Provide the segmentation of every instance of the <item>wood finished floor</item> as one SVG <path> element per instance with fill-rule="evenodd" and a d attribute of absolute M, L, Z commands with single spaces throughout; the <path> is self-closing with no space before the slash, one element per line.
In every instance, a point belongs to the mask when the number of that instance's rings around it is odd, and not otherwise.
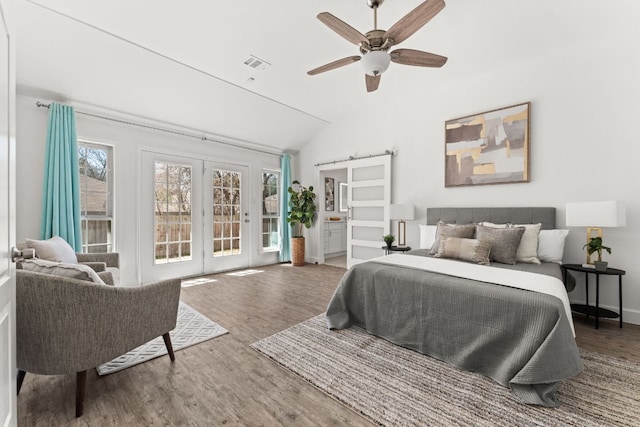
<path fill-rule="evenodd" d="M 215 275 L 207 276 L 217 281 L 183 288 L 182 300 L 229 330 L 229 334 L 176 352 L 176 362 L 171 364 L 165 356 L 104 377 L 99 377 L 94 370 L 88 372 L 84 415 L 79 419 L 75 419 L 75 375 L 57 376 L 42 376 L 27 374 L 18 402 L 18 426 L 141 426 L 158 425 L 221 426 L 226 425 L 261 426 L 287 425 L 304 426 L 371 426 L 366 420 L 301 379 L 260 355 L 249 347 L 251 343 L 323 312 L 338 282 L 345 270 L 337 267 L 312 265 L 293 267 L 289 265 L 273 265 L 258 268 L 262 273 L 243 276 Z M 575 319 L 578 345 L 582 348 L 619 357 L 640 363 L 640 326 L 627 324 L 620 330 L 616 321 L 601 321 L 600 330 L 594 330 L 590 320 L 578 315 Z"/>

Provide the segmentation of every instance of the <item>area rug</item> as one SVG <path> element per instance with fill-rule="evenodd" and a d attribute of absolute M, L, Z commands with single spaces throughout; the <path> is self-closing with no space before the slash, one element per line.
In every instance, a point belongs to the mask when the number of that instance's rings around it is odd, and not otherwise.
<path fill-rule="evenodd" d="M 327 330 L 324 314 L 313 318 L 252 344 L 253 348 L 301 377 L 324 392 L 350 407 L 375 423 L 385 426 L 441 425 L 456 426 L 637 426 L 640 419 L 640 365 L 596 353 L 581 350 L 585 368 L 579 375 L 562 383 L 559 392 L 560 408 L 547 408 L 521 404 L 510 393 L 508 389 L 483 376 L 463 371 L 427 356 L 392 344 L 382 339 L 370 335 L 358 327 L 337 331 Z"/>
<path fill-rule="evenodd" d="M 174 352 L 216 337 L 228 333 L 226 329 L 212 321 L 183 302 L 179 302 L 176 328 L 170 332 L 170 335 Z M 96 368 L 100 376 L 110 374 L 167 354 L 167 352 L 162 335 L 145 344 L 136 348 L 121 356 Z"/>

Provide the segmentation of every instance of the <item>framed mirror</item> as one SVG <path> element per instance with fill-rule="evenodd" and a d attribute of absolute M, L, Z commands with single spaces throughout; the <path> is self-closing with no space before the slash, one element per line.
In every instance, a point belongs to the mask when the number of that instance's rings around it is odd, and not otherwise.
<path fill-rule="evenodd" d="M 339 211 L 342 212 L 347 212 L 348 194 L 348 184 L 346 183 L 339 183 Z"/>

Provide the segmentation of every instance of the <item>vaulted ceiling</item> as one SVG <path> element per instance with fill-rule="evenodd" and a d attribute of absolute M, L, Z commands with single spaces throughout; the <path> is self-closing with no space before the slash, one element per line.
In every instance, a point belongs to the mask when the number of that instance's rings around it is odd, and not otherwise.
<path fill-rule="evenodd" d="M 574 44 L 590 42 L 583 35 L 613 30 L 626 12 L 623 8 L 602 9 L 606 2 L 577 0 L 448 0 L 446 8 L 424 27 L 400 45 L 404 48 L 413 48 L 447 56 L 449 60 L 443 68 L 422 68 L 392 64 L 382 77 L 379 91 L 366 93 L 363 70 L 358 63 L 315 76 L 307 76 L 306 71 L 331 61 L 358 54 L 357 47 L 347 42 L 316 19 L 317 14 L 327 10 L 364 33 L 373 28 L 373 13 L 364 0 L 334 0 L 312 1 L 290 0 L 192 0 L 188 1 L 148 0 L 137 1 L 123 0 L 19 0 L 18 5 L 18 92 L 47 100 L 69 101 L 173 124 L 199 131 L 263 145 L 276 150 L 298 150 L 326 125 L 369 110 L 374 122 L 376 108 L 406 98 L 423 97 L 428 103 L 430 92 L 458 81 L 567 48 Z M 423 0 L 387 0 L 378 11 L 378 26 L 386 30 Z M 270 64 L 266 69 L 257 71 L 243 64 L 252 55 Z M 627 6 L 635 0 L 622 0 Z"/>

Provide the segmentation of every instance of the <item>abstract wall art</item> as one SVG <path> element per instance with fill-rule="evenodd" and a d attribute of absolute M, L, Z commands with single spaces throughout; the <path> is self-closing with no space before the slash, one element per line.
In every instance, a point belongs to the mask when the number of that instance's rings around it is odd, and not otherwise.
<path fill-rule="evenodd" d="M 325 180 L 325 211 L 334 211 L 335 202 L 334 189 L 335 191 L 334 184 L 334 178 L 330 178 L 326 177 Z"/>
<path fill-rule="evenodd" d="M 530 147 L 529 130 L 529 120 L 530 102 L 445 121 L 445 187 L 529 182 L 529 151 Z"/>

